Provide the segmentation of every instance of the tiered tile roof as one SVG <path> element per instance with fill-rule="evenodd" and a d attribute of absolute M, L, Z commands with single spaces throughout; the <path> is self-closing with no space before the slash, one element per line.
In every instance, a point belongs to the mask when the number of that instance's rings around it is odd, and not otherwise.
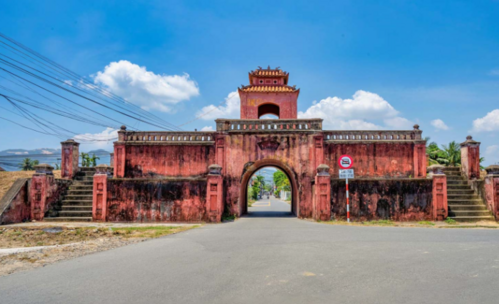
<path fill-rule="evenodd" d="M 281 85 L 275 86 L 253 86 L 249 85 L 251 86 L 243 86 L 243 87 L 239 89 L 244 92 L 294 92 L 300 90 L 295 88 L 297 87 L 285 86 L 279 86 Z"/>

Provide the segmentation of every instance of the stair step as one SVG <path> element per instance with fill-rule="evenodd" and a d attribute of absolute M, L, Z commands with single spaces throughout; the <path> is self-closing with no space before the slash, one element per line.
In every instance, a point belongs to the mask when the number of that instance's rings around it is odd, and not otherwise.
<path fill-rule="evenodd" d="M 447 193 L 449 194 L 447 195 L 452 195 L 469 194 L 474 194 L 474 191 L 471 189 L 448 189 Z"/>
<path fill-rule="evenodd" d="M 93 192 L 92 190 L 69 190 L 66 195 L 68 196 L 77 195 L 88 195 L 92 196 Z"/>
<path fill-rule="evenodd" d="M 458 199 L 466 199 L 468 200 L 479 199 L 477 195 L 473 194 L 452 194 L 448 193 L 448 199 L 453 199 L 451 200 Z"/>
<path fill-rule="evenodd" d="M 96 171 L 96 168 L 94 167 L 79 167 L 80 172 L 92 171 Z"/>
<path fill-rule="evenodd" d="M 490 212 L 487 210 L 481 210 L 483 211 L 477 210 L 449 210 L 449 216 L 490 216 Z"/>
<path fill-rule="evenodd" d="M 464 180 L 462 176 L 454 175 L 446 175 L 447 180 Z"/>
<path fill-rule="evenodd" d="M 467 181 L 463 180 L 449 180 L 448 178 L 447 183 L 448 187 L 450 185 L 468 185 Z"/>
<path fill-rule="evenodd" d="M 51 222 L 58 222 L 73 221 L 84 222 L 88 222 L 92 221 L 92 217 L 46 217 L 45 216 L 44 221 Z"/>
<path fill-rule="evenodd" d="M 447 187 L 448 190 L 471 190 L 470 186 L 467 184 L 448 184 Z"/>
<path fill-rule="evenodd" d="M 448 204 L 451 205 L 483 205 L 483 204 L 482 200 L 478 199 L 448 199 Z"/>
<path fill-rule="evenodd" d="M 86 206 L 82 206 L 66 205 L 67 206 L 62 206 L 60 210 L 56 210 L 59 211 L 87 211 L 92 212 L 93 205 Z"/>
<path fill-rule="evenodd" d="M 489 215 L 490 216 L 451 216 L 447 217 L 450 218 L 460 222 L 473 222 L 485 220 L 489 220 L 493 221 L 495 220 L 493 216 Z"/>
<path fill-rule="evenodd" d="M 70 194 L 72 195 L 66 195 L 64 200 L 90 200 L 90 202 L 93 198 L 93 196 L 92 194 L 80 195 L 76 195 Z"/>
<path fill-rule="evenodd" d="M 81 211 L 62 211 L 58 212 L 59 217 L 92 217 L 92 211 L 83 211 L 79 210 Z"/>
<path fill-rule="evenodd" d="M 463 205 L 456 204 L 458 205 L 453 204 L 449 204 L 448 206 L 449 210 L 456 211 L 468 211 L 466 210 L 473 211 L 487 211 L 487 207 L 481 204 L 479 205 L 467 205 L 461 204 Z"/>

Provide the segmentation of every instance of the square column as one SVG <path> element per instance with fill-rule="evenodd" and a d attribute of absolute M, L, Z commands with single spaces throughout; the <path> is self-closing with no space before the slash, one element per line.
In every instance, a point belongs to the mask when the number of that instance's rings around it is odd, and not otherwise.
<path fill-rule="evenodd" d="M 221 219 L 223 211 L 223 178 L 221 174 L 222 167 L 216 164 L 214 164 L 209 166 L 209 173 L 207 177 L 206 204 L 206 208 L 207 220 L 210 222 L 221 222 Z"/>
<path fill-rule="evenodd" d="M 480 179 L 480 152 L 479 150 L 480 142 L 477 142 L 472 139 L 472 136 L 467 136 L 466 141 L 460 144 L 461 146 L 461 170 L 468 180 L 475 179 Z"/>
<path fill-rule="evenodd" d="M 61 177 L 65 179 L 72 179 L 76 174 L 79 170 L 79 146 L 80 144 L 76 142 L 72 139 L 68 139 L 67 141 L 61 142 Z"/>
<path fill-rule="evenodd" d="M 111 167 L 103 164 L 96 166 L 96 172 L 93 177 L 93 194 L 92 211 L 92 215 L 93 221 L 101 221 L 105 222 L 107 214 L 107 180 L 111 173 Z"/>
<path fill-rule="evenodd" d="M 491 165 L 486 168 L 487 174 L 484 185 L 485 191 L 486 204 L 489 211 L 491 211 L 496 220 L 499 220 L 499 165 Z"/>
<path fill-rule="evenodd" d="M 314 220 L 329 221 L 331 217 L 331 186 L 330 181 L 329 166 L 322 164 L 317 167 L 317 174 L 315 177 L 315 190 L 313 204 L 313 216 Z"/>
<path fill-rule="evenodd" d="M 433 165 L 429 167 L 428 166 L 429 176 L 433 181 L 432 190 L 432 194 L 433 220 L 440 221 L 445 220 L 448 215 L 448 209 L 447 186 L 447 181 L 445 173 L 443 172 L 444 166 L 440 165 Z"/>
<path fill-rule="evenodd" d="M 36 173 L 32 177 L 29 194 L 30 203 L 31 207 L 31 219 L 34 220 L 41 221 L 44 219 L 47 197 L 49 190 L 49 184 L 50 180 L 53 180 L 53 167 L 47 164 L 42 164 L 35 166 Z"/>
<path fill-rule="evenodd" d="M 118 142 L 115 142 L 114 145 L 113 162 L 111 165 L 114 169 L 114 178 L 121 178 L 125 177 L 125 166 L 126 148 L 124 143 L 127 138 L 126 126 L 121 126 L 120 131 L 118 131 Z"/>

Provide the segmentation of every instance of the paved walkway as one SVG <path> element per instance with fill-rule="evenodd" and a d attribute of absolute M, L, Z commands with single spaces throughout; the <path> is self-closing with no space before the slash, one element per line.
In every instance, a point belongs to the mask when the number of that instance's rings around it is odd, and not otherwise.
<path fill-rule="evenodd" d="M 335 226 L 296 219 L 292 216 L 270 217 L 254 212 L 248 216 L 230 223 L 208 225 L 174 235 L 90 255 L 41 268 L 0 278 L 0 303 L 261 303 L 497 303 L 499 298 L 499 231 L 482 229 L 443 229 Z"/>

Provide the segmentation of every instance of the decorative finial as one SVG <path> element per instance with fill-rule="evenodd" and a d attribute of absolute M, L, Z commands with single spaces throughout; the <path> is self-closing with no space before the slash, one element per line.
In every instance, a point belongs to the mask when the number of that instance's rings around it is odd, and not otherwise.
<path fill-rule="evenodd" d="M 419 126 L 420 125 L 416 124 L 413 126 L 414 130 L 419 130 Z"/>
<path fill-rule="evenodd" d="M 126 131 L 126 126 L 124 125 L 122 125 L 120 129 L 123 131 Z"/>
<path fill-rule="evenodd" d="M 472 136 L 470 135 L 469 135 L 465 138 L 468 140 L 472 140 Z"/>
<path fill-rule="evenodd" d="M 270 70 L 271 69 L 270 66 L 270 64 L 267 69 Z"/>

